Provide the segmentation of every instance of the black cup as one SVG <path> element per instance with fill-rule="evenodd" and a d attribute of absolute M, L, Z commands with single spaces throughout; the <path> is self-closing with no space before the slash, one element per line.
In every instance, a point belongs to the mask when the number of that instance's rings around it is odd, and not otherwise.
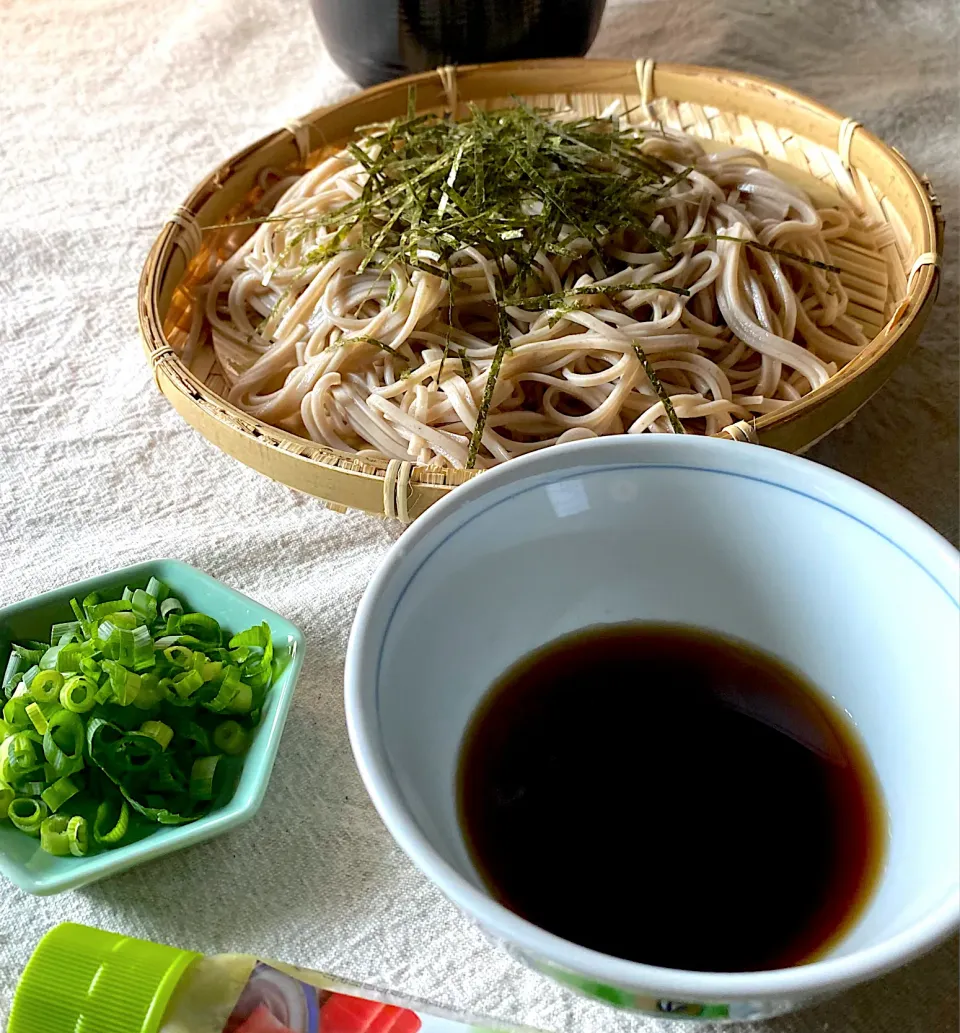
<path fill-rule="evenodd" d="M 314 15 L 331 56 L 344 71 L 363 86 L 447 64 L 465 64 L 523 59 L 580 56 L 587 51 L 597 32 L 606 0 L 312 0 Z"/>

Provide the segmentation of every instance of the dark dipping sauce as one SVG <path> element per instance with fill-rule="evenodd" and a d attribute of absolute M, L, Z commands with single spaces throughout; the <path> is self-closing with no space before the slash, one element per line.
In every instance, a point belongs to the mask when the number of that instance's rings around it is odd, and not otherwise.
<path fill-rule="evenodd" d="M 601 625 L 551 643 L 518 662 L 495 684 L 472 718 L 461 747 L 457 784 L 459 819 L 473 863 L 494 897 L 506 907 L 551 933 L 608 955 L 669 968 L 718 972 L 767 970 L 807 962 L 837 941 L 857 918 L 878 879 L 886 834 L 885 812 L 875 772 L 851 725 L 838 708 L 797 673 L 770 656 L 731 639 L 687 627 L 657 624 Z"/>

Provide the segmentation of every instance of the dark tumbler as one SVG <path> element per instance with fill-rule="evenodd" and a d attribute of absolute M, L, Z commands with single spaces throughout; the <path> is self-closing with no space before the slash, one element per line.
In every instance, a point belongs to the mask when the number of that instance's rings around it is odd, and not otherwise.
<path fill-rule="evenodd" d="M 606 0 L 311 0 L 315 17 L 329 52 L 338 66 L 363 86 L 445 65 L 583 55 L 594 40 Z"/>

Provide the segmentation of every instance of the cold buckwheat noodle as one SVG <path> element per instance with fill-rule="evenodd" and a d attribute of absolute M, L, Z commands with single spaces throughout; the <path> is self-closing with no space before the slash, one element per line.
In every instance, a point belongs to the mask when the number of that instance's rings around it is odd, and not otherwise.
<path fill-rule="evenodd" d="M 461 123 L 422 115 L 369 129 L 366 137 L 280 187 L 270 215 L 216 272 L 206 289 L 205 315 L 220 362 L 230 373 L 229 401 L 268 423 L 348 453 L 460 468 L 489 466 L 552 444 L 613 433 L 716 433 L 733 422 L 776 410 L 822 385 L 867 342 L 858 324 L 846 314 L 847 300 L 826 245 L 850 225 L 840 209 L 817 210 L 801 190 L 769 171 L 760 155 L 740 148 L 710 153 L 694 138 L 656 127 L 634 128 L 614 113 L 588 119 L 516 109 L 473 114 Z M 195 325 L 187 348 L 196 346 L 200 326 Z"/>

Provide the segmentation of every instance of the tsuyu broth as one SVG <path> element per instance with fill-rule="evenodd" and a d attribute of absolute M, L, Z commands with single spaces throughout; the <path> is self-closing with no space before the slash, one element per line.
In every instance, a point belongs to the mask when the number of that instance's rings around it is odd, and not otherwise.
<path fill-rule="evenodd" d="M 494 897 L 517 914 L 567 940 L 620 958 L 679 969 L 733 972 L 778 968 L 809 961 L 837 941 L 856 920 L 878 877 L 885 838 L 885 813 L 875 773 L 853 728 L 834 703 L 778 660 L 736 641 L 686 627 L 652 624 L 596 626 L 549 644 L 518 662 L 493 686 L 473 717 L 461 747 L 457 784 L 459 819 L 474 864 Z"/>

